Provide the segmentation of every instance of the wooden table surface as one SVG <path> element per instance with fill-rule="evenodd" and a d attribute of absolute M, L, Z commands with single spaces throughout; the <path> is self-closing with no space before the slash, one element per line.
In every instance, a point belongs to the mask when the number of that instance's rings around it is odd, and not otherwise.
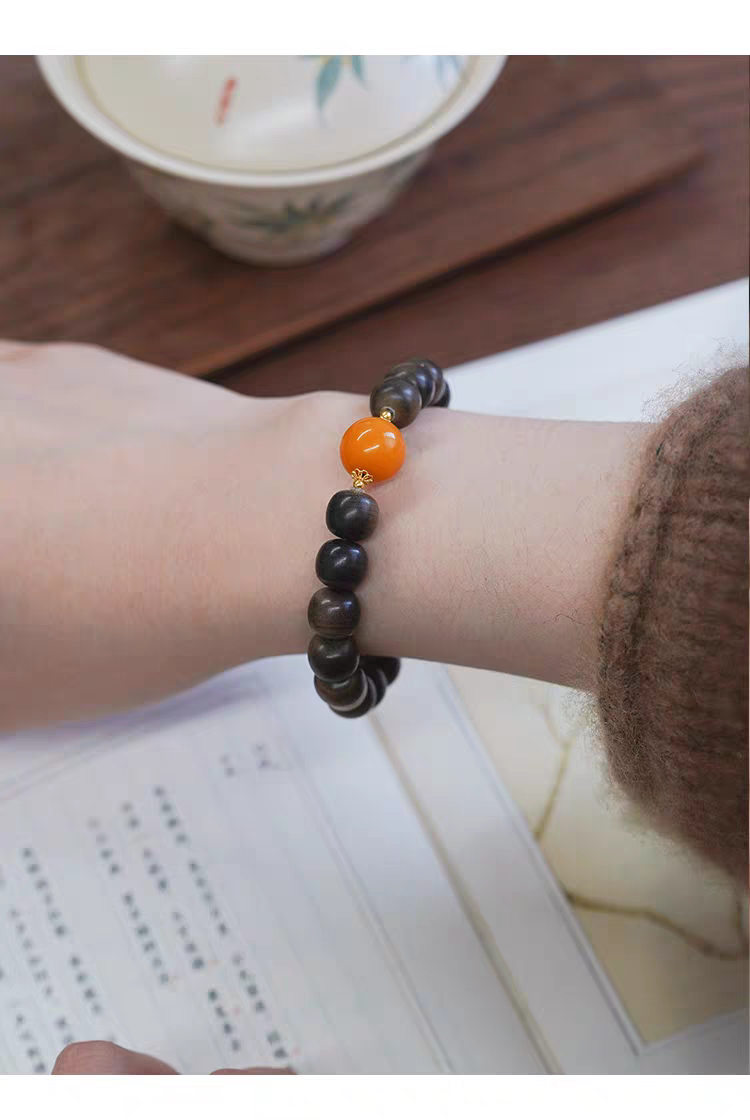
<path fill-rule="evenodd" d="M 706 158 L 679 177 L 563 231 L 554 232 L 354 314 L 333 326 L 320 326 L 295 339 L 226 365 L 233 347 L 216 348 L 214 363 L 203 361 L 194 370 L 245 393 L 294 393 L 317 387 L 368 388 L 377 372 L 404 355 L 423 352 L 447 366 L 556 334 L 742 276 L 747 272 L 748 176 L 747 59 L 723 57 L 682 57 L 642 59 L 646 78 L 667 93 L 682 132 L 692 133 Z M 0 272 L 7 295 L 0 333 L 30 337 L 28 322 L 45 324 L 48 335 L 65 300 L 60 297 L 61 276 L 40 276 L 47 246 L 44 230 L 55 225 L 54 199 L 70 201 L 76 176 L 101 177 L 103 189 L 89 198 L 106 226 L 111 155 L 60 115 L 28 59 L 0 59 L 0 90 L 9 94 L 0 105 L 0 155 L 4 169 L 0 186 L 0 222 L 10 220 L 12 228 L 0 229 Z M 76 223 L 68 221 L 67 250 L 78 271 L 88 268 L 118 289 L 123 277 L 97 262 L 106 249 L 90 237 L 83 248 L 75 235 Z M 208 250 L 196 250 L 185 265 L 204 276 L 221 260 Z M 132 237 L 144 239 L 137 222 L 157 221 L 165 239 L 189 237 L 145 210 L 145 218 L 135 215 Z M 127 329 L 149 308 L 133 311 L 131 291 L 116 309 Z M 79 291 L 76 306 L 95 321 L 96 285 L 84 298 Z M 17 258 L 22 244 L 37 246 L 41 256 L 31 263 Z M 601 109 L 616 128 L 617 115 L 608 111 L 603 87 Z M 664 145 L 680 151 L 681 141 L 669 133 Z M 188 357 L 195 352 L 186 338 L 181 345 Z M 18 227 L 28 220 L 35 225 L 31 231 Z"/>
<path fill-rule="evenodd" d="M 245 393 L 297 392 L 317 385 L 366 389 L 374 373 L 403 355 L 423 353 L 448 366 L 552 336 L 748 275 L 748 58 L 689 56 L 646 59 L 647 71 L 667 90 L 684 122 L 694 130 L 707 155 L 702 163 L 675 181 L 613 210 L 499 259 L 488 261 L 278 352 L 218 374 L 215 379 Z"/>

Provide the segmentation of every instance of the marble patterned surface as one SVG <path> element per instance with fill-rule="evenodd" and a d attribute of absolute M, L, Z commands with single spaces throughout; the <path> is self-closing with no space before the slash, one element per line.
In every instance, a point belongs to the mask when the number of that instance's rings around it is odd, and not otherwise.
<path fill-rule="evenodd" d="M 613 792 L 587 711 L 573 691 L 514 677 L 454 667 L 450 674 L 502 780 L 525 815 L 545 857 L 575 911 L 598 957 L 643 1039 L 649 1043 L 748 1004 L 747 902 L 727 878 L 690 857 L 685 851 L 654 833 L 643 819 Z"/>

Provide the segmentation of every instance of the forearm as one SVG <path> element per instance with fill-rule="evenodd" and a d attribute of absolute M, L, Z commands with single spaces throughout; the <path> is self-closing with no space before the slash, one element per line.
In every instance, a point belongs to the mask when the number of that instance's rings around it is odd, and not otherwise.
<path fill-rule="evenodd" d="M 594 679 L 600 591 L 632 482 L 645 425 L 570 423 L 485 416 L 429 409 L 405 433 L 408 457 L 397 477 L 371 490 L 381 507 L 377 532 L 367 543 L 369 573 L 358 591 L 363 611 L 357 638 L 363 651 L 473 665 L 584 687 Z M 267 454 L 280 460 L 259 489 L 246 524 L 237 526 L 236 549 L 226 578 L 232 612 L 237 619 L 236 654 L 301 652 L 309 639 L 305 605 L 318 584 L 314 572 L 314 554 L 328 535 L 323 516 L 330 495 L 348 483 L 338 458 L 338 437 L 351 421 L 368 412 L 366 399 L 335 394 L 304 402 L 292 426 L 299 436 L 274 452 L 271 437 Z M 253 635 L 252 619 L 263 620 Z"/>
<path fill-rule="evenodd" d="M 249 659 L 305 650 L 309 636 L 305 607 L 316 586 L 313 557 L 327 534 L 323 515 L 330 495 L 348 484 L 337 454 L 340 435 L 353 420 L 369 412 L 365 398 L 325 393 L 286 401 L 250 401 L 207 385 L 178 386 L 185 423 L 177 422 L 175 376 L 131 364 L 120 377 L 118 360 L 109 355 L 124 396 L 116 411 L 130 407 L 143 413 L 116 442 L 98 417 L 91 436 L 56 446 L 57 416 L 40 438 L 47 411 L 31 399 L 25 412 L 6 400 L 6 473 L 0 578 L 4 593 L 0 650 L 0 728 L 10 728 L 73 719 L 147 702 Z M 592 675 L 596 604 L 613 532 L 630 490 L 629 473 L 640 426 L 549 423 L 428 410 L 405 433 L 408 459 L 397 478 L 373 490 L 381 507 L 380 525 L 367 547 L 371 568 L 359 592 L 364 615 L 357 636 L 364 651 L 477 665 L 569 683 L 586 683 Z M 101 354 L 75 353 L 79 363 L 92 360 L 92 378 L 103 378 Z"/>

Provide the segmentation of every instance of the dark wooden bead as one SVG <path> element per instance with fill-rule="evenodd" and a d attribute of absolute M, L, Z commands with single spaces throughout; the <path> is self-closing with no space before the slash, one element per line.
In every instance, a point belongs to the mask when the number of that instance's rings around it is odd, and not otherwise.
<path fill-rule="evenodd" d="M 316 573 L 321 582 L 337 590 L 352 590 L 362 581 L 367 571 L 368 562 L 365 550 L 359 543 L 332 538 L 324 543 L 317 554 L 315 566 Z"/>
<path fill-rule="evenodd" d="M 351 636 L 359 623 L 360 615 L 360 604 L 354 591 L 340 591 L 324 586 L 314 593 L 308 605 L 308 621 L 311 628 L 323 637 L 340 638 Z"/>
<path fill-rule="evenodd" d="M 377 667 L 368 667 L 366 674 L 369 681 L 371 681 L 375 689 L 375 705 L 379 704 L 385 695 L 387 689 L 388 683 L 383 670 Z"/>
<path fill-rule="evenodd" d="M 393 657 L 367 655 L 361 658 L 362 668 L 369 673 L 372 669 L 377 668 L 383 671 L 388 684 L 392 684 L 398 675 L 400 668 L 400 659 Z"/>
<path fill-rule="evenodd" d="M 353 675 L 342 681 L 328 682 L 316 677 L 314 679 L 315 688 L 319 696 L 328 704 L 337 710 L 343 710 L 357 706 L 362 703 L 367 696 L 367 679 L 362 669 L 358 669 Z"/>
<path fill-rule="evenodd" d="M 358 718 L 370 711 L 375 704 L 375 687 L 371 679 L 367 678 L 367 693 L 364 700 L 357 707 L 345 709 L 331 708 L 336 714 L 345 718 Z"/>
<path fill-rule="evenodd" d="M 399 428 L 404 428 L 414 421 L 420 412 L 422 405 L 422 400 L 420 392 L 416 385 L 402 378 L 394 378 L 384 382 L 373 389 L 370 400 L 371 414 L 378 417 L 385 408 L 391 409 L 393 416 L 392 423 Z"/>
<path fill-rule="evenodd" d="M 399 674 L 401 663 L 399 658 L 391 657 L 382 657 L 378 659 L 378 665 L 383 671 L 389 684 L 393 683 Z"/>
<path fill-rule="evenodd" d="M 449 406 L 451 397 L 449 384 L 445 381 L 442 393 L 439 399 L 434 402 L 434 407 L 446 408 Z"/>
<path fill-rule="evenodd" d="M 377 526 L 379 511 L 377 501 L 362 489 L 351 488 L 346 490 L 342 490 L 333 495 L 328 504 L 326 511 L 326 525 L 334 535 L 348 541 L 359 541 L 369 538 Z"/>
<path fill-rule="evenodd" d="M 352 676 L 358 668 L 359 654 L 354 640 L 350 637 L 339 639 L 328 638 L 315 634 L 310 641 L 308 648 L 308 661 L 315 675 L 325 682 L 342 681 Z"/>
<path fill-rule="evenodd" d="M 413 361 L 432 376 L 435 386 L 433 399 L 433 403 L 439 400 L 443 390 L 444 382 L 444 375 L 441 367 L 429 359 L 416 357 L 410 360 Z"/>
<path fill-rule="evenodd" d="M 384 380 L 387 381 L 395 378 L 409 381 L 419 389 L 423 408 L 429 406 L 433 401 L 435 390 L 435 381 L 431 374 L 417 362 L 413 360 L 400 362 L 389 371 Z"/>

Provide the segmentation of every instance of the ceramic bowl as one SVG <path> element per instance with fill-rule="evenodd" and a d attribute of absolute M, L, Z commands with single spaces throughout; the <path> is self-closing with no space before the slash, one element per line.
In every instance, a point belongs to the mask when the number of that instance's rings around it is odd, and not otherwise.
<path fill-rule="evenodd" d="M 39 67 L 52 92 L 79 124 L 121 154 L 139 185 L 169 214 L 230 256 L 260 264 L 291 264 L 323 256 L 346 242 L 355 230 L 384 209 L 417 171 L 438 139 L 460 122 L 485 96 L 504 65 L 506 56 L 39 56 Z"/>

